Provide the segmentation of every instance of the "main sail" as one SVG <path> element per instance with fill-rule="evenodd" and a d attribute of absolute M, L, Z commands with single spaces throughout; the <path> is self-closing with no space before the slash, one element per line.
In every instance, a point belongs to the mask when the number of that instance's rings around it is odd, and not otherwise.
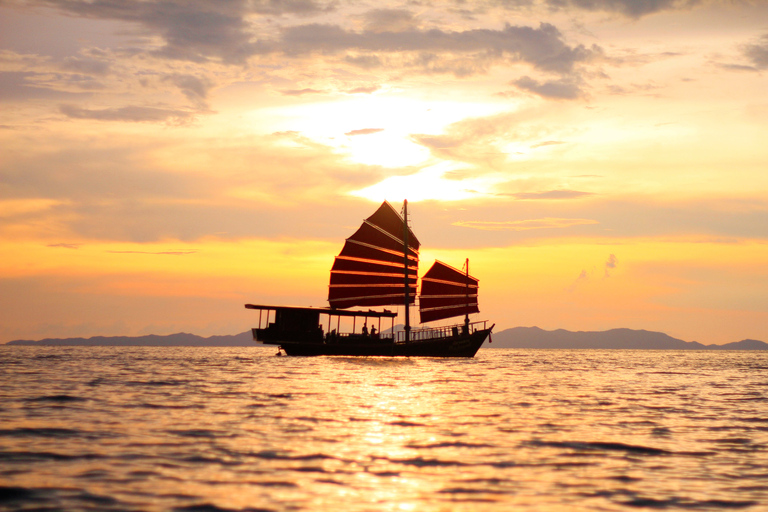
<path fill-rule="evenodd" d="M 405 226 L 403 217 L 385 200 L 377 211 L 363 222 L 362 226 L 346 241 L 340 253 L 335 259 L 331 272 L 328 300 L 332 308 L 347 308 L 357 306 L 369 306 L 401 305 L 405 303 L 405 279 L 406 257 L 403 238 Z M 409 294 L 409 303 L 414 303 L 417 282 L 419 241 L 408 227 L 407 267 Z"/>
<path fill-rule="evenodd" d="M 423 277 L 422 282 L 420 301 L 420 319 L 421 323 L 475 313 L 479 312 L 478 303 L 478 280 L 453 267 L 436 260 L 433 265 Z"/>

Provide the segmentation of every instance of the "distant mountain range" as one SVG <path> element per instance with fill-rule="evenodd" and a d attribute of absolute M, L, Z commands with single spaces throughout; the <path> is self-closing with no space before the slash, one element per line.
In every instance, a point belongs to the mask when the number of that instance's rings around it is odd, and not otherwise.
<path fill-rule="evenodd" d="M 17 340 L 6 343 L 9 345 L 42 346 L 202 346 L 231 347 L 254 346 L 251 330 L 240 334 L 203 337 L 187 333 L 180 333 L 168 335 L 149 335 L 134 337 L 104 337 L 100 336 L 88 338 L 50 338 L 37 341 L 27 340 Z"/>
<path fill-rule="evenodd" d="M 543 330 L 537 327 L 516 327 L 492 334 L 492 343 L 485 342 L 483 347 L 494 348 L 582 349 L 640 349 L 663 350 L 768 350 L 768 343 L 749 339 L 722 345 L 706 345 L 696 342 L 688 342 L 671 337 L 663 333 L 642 330 L 616 329 L 605 331 L 585 331 L 573 332 L 561 329 L 552 331 Z M 251 332 L 247 331 L 236 335 L 229 335 L 205 337 L 184 333 L 163 336 L 155 335 L 132 337 L 109 337 L 69 338 L 64 339 L 52 338 L 37 341 L 19 340 L 8 342 L 7 345 L 44 346 L 189 346 L 244 347 L 258 345 L 253 341 Z"/>
<path fill-rule="evenodd" d="M 552 331 L 548 331 L 535 327 L 516 327 L 492 334 L 492 342 L 489 346 L 488 341 L 482 346 L 496 348 L 529 348 L 552 349 L 639 349 L 662 350 L 768 350 L 768 344 L 761 341 L 747 339 L 722 345 L 705 345 L 694 341 L 688 342 L 671 337 L 663 333 L 622 328 L 605 331 L 585 331 L 573 332 L 561 329 Z"/>

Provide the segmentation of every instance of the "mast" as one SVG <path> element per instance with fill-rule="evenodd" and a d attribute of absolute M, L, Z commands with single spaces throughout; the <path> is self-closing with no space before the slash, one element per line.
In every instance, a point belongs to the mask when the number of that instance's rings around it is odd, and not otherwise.
<path fill-rule="evenodd" d="M 404 199 L 403 208 L 404 218 L 403 227 L 403 235 L 404 271 L 404 284 L 405 298 L 404 302 L 405 310 L 405 325 L 404 329 L 405 333 L 405 344 L 409 342 L 410 327 L 409 316 L 409 308 L 410 296 L 408 269 L 408 234 L 409 230 L 408 225 L 407 199 Z"/>
<path fill-rule="evenodd" d="M 469 261 L 467 257 L 466 262 L 466 278 L 465 295 L 467 306 L 469 303 Z M 468 310 L 465 316 L 465 325 L 468 330 L 469 322 L 469 315 Z"/>

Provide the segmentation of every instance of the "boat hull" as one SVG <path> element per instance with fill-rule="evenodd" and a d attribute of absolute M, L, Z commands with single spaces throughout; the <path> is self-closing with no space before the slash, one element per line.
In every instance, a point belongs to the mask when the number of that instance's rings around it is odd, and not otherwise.
<path fill-rule="evenodd" d="M 288 356 L 348 356 L 393 357 L 401 356 L 410 357 L 462 357 L 469 358 L 473 357 L 491 332 L 491 329 L 482 329 L 465 335 L 442 337 L 413 341 L 408 343 L 400 342 L 394 343 L 389 340 L 384 340 L 365 342 L 356 342 L 352 341 L 341 343 L 321 343 L 309 341 L 285 341 L 278 343 Z"/>

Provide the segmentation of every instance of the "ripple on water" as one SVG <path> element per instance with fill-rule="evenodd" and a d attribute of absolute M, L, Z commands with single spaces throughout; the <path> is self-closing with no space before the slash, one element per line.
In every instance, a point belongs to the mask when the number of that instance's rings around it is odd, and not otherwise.
<path fill-rule="evenodd" d="M 473 360 L 345 358 L 274 358 L 272 348 L 195 349 L 33 347 L 4 370 L 0 416 L 0 510 L 214 511 L 247 510 L 443 511 L 550 510 L 707 510 L 768 508 L 768 439 L 768 409 L 763 368 L 768 368 L 768 353 L 674 353 L 629 351 L 481 350 Z"/>

